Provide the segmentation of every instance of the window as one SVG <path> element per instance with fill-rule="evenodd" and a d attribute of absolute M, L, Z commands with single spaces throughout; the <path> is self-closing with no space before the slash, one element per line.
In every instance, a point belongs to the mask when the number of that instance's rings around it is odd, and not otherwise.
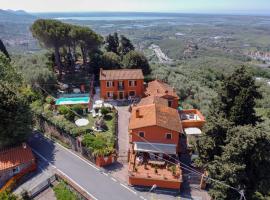
<path fill-rule="evenodd" d="M 145 137 L 145 133 L 143 132 L 139 132 L 139 136 L 144 138 Z"/>
<path fill-rule="evenodd" d="M 119 81 L 118 84 L 119 87 L 123 87 L 123 81 Z"/>
<path fill-rule="evenodd" d="M 112 98 L 113 96 L 113 92 L 107 92 L 107 96 L 108 98 Z"/>
<path fill-rule="evenodd" d="M 172 139 L 172 134 L 170 133 L 166 133 L 166 139 L 170 139 L 168 140 Z"/>
<path fill-rule="evenodd" d="M 114 82 L 112 81 L 107 81 L 106 83 L 107 87 L 113 87 L 114 86 Z"/>
<path fill-rule="evenodd" d="M 19 173 L 19 167 L 17 167 L 13 169 L 13 174 L 15 174 Z"/>
<path fill-rule="evenodd" d="M 129 91 L 129 96 L 134 97 L 135 95 L 135 91 Z"/>
<path fill-rule="evenodd" d="M 137 84 L 138 83 L 134 80 L 130 80 L 129 82 L 129 86 L 132 87 L 136 86 Z"/>
<path fill-rule="evenodd" d="M 173 101 L 171 100 L 168 101 L 168 106 L 171 107 L 172 107 L 172 105 Z"/>

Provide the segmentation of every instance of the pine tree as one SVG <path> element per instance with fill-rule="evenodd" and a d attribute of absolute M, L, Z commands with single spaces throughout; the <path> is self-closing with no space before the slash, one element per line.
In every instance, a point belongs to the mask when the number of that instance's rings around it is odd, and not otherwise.
<path fill-rule="evenodd" d="M 258 90 L 258 86 L 256 86 L 255 81 L 250 72 L 248 72 L 246 66 L 241 66 L 234 71 L 230 76 L 226 77 L 223 83 L 223 89 L 219 92 L 220 100 L 220 106 L 215 109 L 219 110 L 225 114 L 225 117 L 236 125 L 246 125 L 250 124 L 255 125 L 260 119 L 255 112 L 255 100 L 262 97 Z"/>
<path fill-rule="evenodd" d="M 116 33 L 114 33 L 114 35 L 109 34 L 106 38 L 105 41 L 105 48 L 107 52 L 112 52 L 118 54 L 119 41 L 118 34 Z"/>
<path fill-rule="evenodd" d="M 132 43 L 129 39 L 122 35 L 120 37 L 120 42 L 118 50 L 119 55 L 123 56 L 130 52 L 131 51 L 135 50 L 135 49 Z"/>

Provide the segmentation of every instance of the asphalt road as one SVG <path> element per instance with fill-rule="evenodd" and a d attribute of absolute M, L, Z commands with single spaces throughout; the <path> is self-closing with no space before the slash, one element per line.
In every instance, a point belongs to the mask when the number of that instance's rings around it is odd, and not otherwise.
<path fill-rule="evenodd" d="M 139 200 L 143 200 L 147 199 L 144 195 L 136 191 L 132 188 L 126 185 L 119 182 L 108 174 L 107 174 L 89 162 L 81 158 L 69 150 L 56 143 L 54 143 L 46 138 L 45 138 L 40 134 L 35 134 L 29 140 L 29 144 L 33 149 L 33 151 L 47 163 L 48 163 L 48 167 L 53 167 L 59 170 L 75 182 L 84 190 L 93 197 L 93 200 Z"/>

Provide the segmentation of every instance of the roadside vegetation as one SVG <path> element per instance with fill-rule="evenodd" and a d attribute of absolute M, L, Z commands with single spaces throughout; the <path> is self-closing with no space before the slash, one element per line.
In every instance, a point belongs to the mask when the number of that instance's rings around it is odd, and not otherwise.
<path fill-rule="evenodd" d="M 57 200 L 79 200 L 79 199 L 75 193 L 70 190 L 65 182 L 61 181 L 61 182 L 57 184 L 57 185 L 53 187 L 54 192 Z"/>

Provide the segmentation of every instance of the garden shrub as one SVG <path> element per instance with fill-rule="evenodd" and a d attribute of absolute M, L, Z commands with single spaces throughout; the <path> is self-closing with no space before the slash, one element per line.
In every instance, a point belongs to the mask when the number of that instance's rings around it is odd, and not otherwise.
<path fill-rule="evenodd" d="M 101 107 L 101 114 L 105 116 L 106 115 L 110 112 L 110 109 L 106 107 Z"/>
<path fill-rule="evenodd" d="M 53 188 L 55 195 L 57 200 L 76 200 L 80 199 L 76 196 L 76 194 L 69 190 L 69 189 L 66 184 L 66 183 L 62 182 L 64 181 L 61 182 Z"/>
<path fill-rule="evenodd" d="M 60 106 L 57 108 L 59 112 L 61 115 L 65 115 L 69 112 L 69 108 L 65 106 Z"/>
<path fill-rule="evenodd" d="M 113 143 L 112 143 L 107 139 L 109 139 L 106 135 L 98 134 L 96 136 L 94 135 L 89 134 L 85 135 L 82 142 L 84 146 L 85 146 L 94 154 L 92 155 L 99 156 L 107 156 L 111 154 L 115 151 L 113 147 Z"/>
<path fill-rule="evenodd" d="M 45 103 L 52 104 L 54 103 L 54 98 L 51 96 L 47 96 L 45 100 L 47 102 Z"/>
<path fill-rule="evenodd" d="M 83 113 L 84 106 L 82 105 L 78 105 L 80 104 L 76 105 L 73 105 L 71 108 L 73 111 L 80 115 L 84 114 Z"/>

